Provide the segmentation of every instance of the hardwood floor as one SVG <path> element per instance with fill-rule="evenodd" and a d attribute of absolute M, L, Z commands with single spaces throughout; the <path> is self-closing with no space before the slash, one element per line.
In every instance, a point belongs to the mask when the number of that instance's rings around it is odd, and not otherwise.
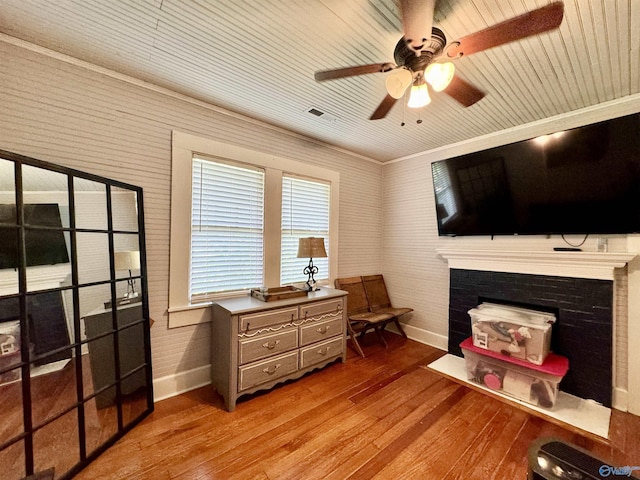
<path fill-rule="evenodd" d="M 640 465 L 640 418 L 617 411 L 612 413 L 611 442 L 601 442 L 555 425 L 515 407 L 453 382 L 428 369 L 426 365 L 444 353 L 438 350 L 388 333 L 389 348 L 383 349 L 373 336 L 365 338 L 364 347 L 367 358 L 362 359 L 350 349 L 346 364 L 337 363 L 266 393 L 241 398 L 235 411 L 230 414 L 223 409 L 221 397 L 209 386 L 157 403 L 154 413 L 78 475 L 76 479 L 153 479 L 157 480 L 252 479 L 526 479 L 527 453 L 531 442 L 540 437 L 555 437 L 578 445 L 614 466 Z"/>

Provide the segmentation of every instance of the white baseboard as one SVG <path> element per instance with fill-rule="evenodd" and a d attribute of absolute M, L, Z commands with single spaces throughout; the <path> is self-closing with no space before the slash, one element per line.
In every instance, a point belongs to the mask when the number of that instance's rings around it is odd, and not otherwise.
<path fill-rule="evenodd" d="M 211 382 L 211 364 L 201 367 L 156 379 L 153 380 L 154 396 L 154 402 L 160 401 L 212 383 Z"/>
<path fill-rule="evenodd" d="M 448 347 L 448 337 L 443 335 L 436 334 L 432 332 L 410 325 L 402 323 L 402 328 L 410 339 L 442 350 L 447 351 Z M 388 328 L 392 330 L 396 327 L 391 323 Z"/>
<path fill-rule="evenodd" d="M 628 391 L 620 388 L 614 388 L 612 394 L 612 408 L 614 408 L 621 411 L 626 412 L 628 411 Z"/>

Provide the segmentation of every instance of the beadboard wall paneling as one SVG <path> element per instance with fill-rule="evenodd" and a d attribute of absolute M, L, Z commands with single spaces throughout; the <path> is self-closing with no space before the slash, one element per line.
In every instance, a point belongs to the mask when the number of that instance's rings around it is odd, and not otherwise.
<path fill-rule="evenodd" d="M 448 332 L 448 268 L 445 261 L 437 257 L 436 250 L 438 243 L 433 194 L 429 164 L 421 160 L 411 159 L 385 165 L 384 202 L 384 218 L 385 228 L 383 238 L 384 276 L 393 304 L 411 306 L 415 311 L 405 321 L 409 324 L 436 334 L 446 336 Z"/>
<path fill-rule="evenodd" d="M 382 170 L 366 162 L 360 162 L 361 171 L 353 170 L 349 176 L 342 176 L 340 184 L 340 244 L 338 276 L 343 277 L 380 273 L 382 264 L 382 243 L 383 219 L 381 214 L 382 196 Z M 368 252 L 370 256 L 366 258 L 343 249 L 343 241 L 347 243 Z M 369 191 L 362 191 L 363 185 L 369 185 L 375 188 Z M 351 195 L 356 191 L 361 192 L 356 195 Z M 370 234 L 376 232 L 374 236 Z"/>
<path fill-rule="evenodd" d="M 341 176 L 339 270 L 341 276 L 382 271 L 382 168 L 380 164 L 325 145 L 310 139 L 236 115 L 227 115 L 214 108 L 142 87 L 36 52 L 0 42 L 0 102 L 2 106 L 0 148 L 140 186 L 144 189 L 150 316 L 156 322 L 151 330 L 154 379 L 161 378 L 205 366 L 210 362 L 209 341 L 210 331 L 209 324 L 173 329 L 167 329 L 171 148 L 171 130 L 177 130 L 336 170 Z"/>

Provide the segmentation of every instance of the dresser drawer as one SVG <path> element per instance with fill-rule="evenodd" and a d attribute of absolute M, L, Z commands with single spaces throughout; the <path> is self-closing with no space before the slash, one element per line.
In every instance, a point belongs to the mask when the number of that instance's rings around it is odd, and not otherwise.
<path fill-rule="evenodd" d="M 328 301 L 302 305 L 300 307 L 300 318 L 302 319 L 319 316 L 329 313 L 334 313 L 342 311 L 344 307 L 344 302 L 342 298 Z"/>
<path fill-rule="evenodd" d="M 247 315 L 241 315 L 239 318 L 239 331 L 242 332 L 259 329 L 267 326 L 294 321 L 298 319 L 298 307 L 288 307 L 290 308 L 285 308 Z"/>
<path fill-rule="evenodd" d="M 297 327 L 291 327 L 281 332 L 263 335 L 257 335 L 256 337 L 241 339 L 239 342 L 239 364 L 245 364 L 263 358 L 288 351 L 298 346 Z"/>
<path fill-rule="evenodd" d="M 238 392 L 276 379 L 287 375 L 294 372 L 298 369 L 298 350 L 275 357 L 271 357 L 266 360 L 256 362 L 239 368 L 238 381 Z"/>
<path fill-rule="evenodd" d="M 300 345 L 302 346 L 327 339 L 333 337 L 342 333 L 345 327 L 343 320 L 342 314 L 337 314 L 337 317 L 326 320 L 309 323 L 301 326 L 300 329 Z"/>
<path fill-rule="evenodd" d="M 343 337 L 337 337 L 332 339 L 316 344 L 301 349 L 301 355 L 300 368 L 305 368 L 329 358 L 335 357 L 341 354 L 343 349 Z"/>

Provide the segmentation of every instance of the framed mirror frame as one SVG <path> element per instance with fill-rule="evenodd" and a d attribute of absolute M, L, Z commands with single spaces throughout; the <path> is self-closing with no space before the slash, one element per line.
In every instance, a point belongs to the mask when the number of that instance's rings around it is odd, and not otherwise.
<path fill-rule="evenodd" d="M 0 392 L 5 412 L 10 411 L 15 424 L 0 433 L 0 466 L 4 478 L 21 478 L 51 470 L 57 479 L 71 478 L 153 411 L 153 398 L 143 199 L 142 188 L 6 151 L 0 149 L 0 161 L 9 168 L 0 171 L 0 208 L 0 242 L 11 243 L 15 237 L 15 249 L 0 251 L 5 276 L 0 278 L 0 329 L 0 342 L 13 338 L 16 343 L 14 350 L 0 350 Z M 64 279 L 33 288 L 33 249 L 29 237 L 64 238 L 68 255 L 55 253 L 58 270 L 63 272 Z M 45 179 L 48 171 L 64 181 L 52 187 L 50 201 L 38 201 L 38 205 L 56 205 L 62 220 L 54 224 L 30 221 L 28 212 L 34 207 L 27 198 L 42 198 L 25 190 L 25 184 L 34 179 L 26 178 L 26 172 L 40 172 Z M 96 223 L 94 217 L 83 220 L 78 217 L 93 209 L 105 218 Z M 83 239 L 100 239 L 94 245 L 82 245 Z M 78 199 L 92 198 L 89 208 Z M 7 351 L 15 355 L 12 363 L 7 363 Z M 90 184 L 94 191 L 79 193 Z M 9 279 L 8 287 L 1 285 L 4 277 Z M 48 199 L 46 189 L 38 195 Z M 44 366 L 44 373 L 33 374 Z"/>

